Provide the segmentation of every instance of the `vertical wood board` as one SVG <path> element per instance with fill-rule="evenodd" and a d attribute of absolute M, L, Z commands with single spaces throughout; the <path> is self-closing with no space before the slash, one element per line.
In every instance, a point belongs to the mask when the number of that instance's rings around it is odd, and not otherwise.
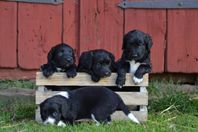
<path fill-rule="evenodd" d="M 19 35 L 18 42 L 19 40 L 18 51 L 19 65 L 21 68 L 28 69 L 36 69 L 40 67 L 40 65 L 47 62 L 47 54 L 53 45 L 55 45 L 62 42 L 61 38 L 62 32 L 62 5 L 37 4 L 23 3 L 19 3 L 18 16 L 18 25 Z"/>
<path fill-rule="evenodd" d="M 113 53 L 116 57 L 117 58 L 119 58 L 121 54 L 121 48 L 123 33 L 123 10 L 116 6 L 121 1 L 119 0 L 112 0 L 114 1 L 106 0 L 82 0 L 84 1 L 80 3 L 80 52 L 82 53 L 83 51 L 97 49 L 103 48 Z"/>
<path fill-rule="evenodd" d="M 13 2 L 10 2 L 0 1 L 0 67 L 13 68 L 17 67 L 17 3 Z"/>
<path fill-rule="evenodd" d="M 196 9 L 190 9 L 188 10 L 169 10 L 168 13 L 168 35 L 167 56 L 167 62 L 166 66 L 167 72 L 178 72 L 189 73 L 198 72 L 198 51 L 197 53 L 198 45 L 198 36 L 197 38 L 198 32 L 198 10 Z"/>

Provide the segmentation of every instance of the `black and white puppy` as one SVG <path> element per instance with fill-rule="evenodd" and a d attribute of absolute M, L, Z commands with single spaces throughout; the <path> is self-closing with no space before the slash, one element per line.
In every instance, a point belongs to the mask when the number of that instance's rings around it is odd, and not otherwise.
<path fill-rule="evenodd" d="M 42 71 L 44 76 L 47 77 L 51 76 L 54 72 L 60 71 L 62 72 L 66 72 L 68 78 L 69 77 L 75 77 L 77 74 L 77 67 L 75 63 L 75 59 L 74 50 L 69 45 L 62 43 L 57 45 L 53 47 L 52 47 L 48 54 L 47 58 L 48 60 L 47 64 L 42 65 L 41 67 L 41 71 Z"/>
<path fill-rule="evenodd" d="M 111 114 L 115 112 L 117 110 L 121 110 L 127 115 L 129 119 L 136 123 L 140 123 L 139 122 L 135 116 L 130 112 L 128 108 L 118 94 L 104 87 L 84 87 L 72 91 L 62 92 L 61 92 L 54 96 L 47 99 L 43 102 L 40 105 L 40 112 L 42 120 L 45 124 L 55 124 L 59 126 L 64 126 L 67 124 L 73 124 L 75 120 L 82 119 L 90 119 L 94 120 L 97 124 L 98 125 L 101 123 L 107 123 L 111 121 Z"/>
<path fill-rule="evenodd" d="M 115 69 L 115 58 L 113 54 L 105 50 L 101 49 L 96 49 L 98 50 L 93 50 L 84 52 L 81 54 L 78 67 L 78 71 L 81 72 L 85 72 L 91 75 L 92 80 L 96 82 L 98 82 L 101 78 L 110 76 L 111 74 Z"/>
<path fill-rule="evenodd" d="M 150 57 L 150 50 L 152 46 L 152 40 L 149 34 L 147 34 L 139 30 L 134 30 L 129 32 L 124 36 L 123 41 L 122 49 L 123 51 L 121 59 L 120 59 L 116 62 L 116 66 L 118 75 L 116 82 L 117 86 L 121 88 L 125 83 L 126 77 L 126 73 L 131 73 L 134 75 L 133 78 L 134 83 L 137 84 L 141 83 L 143 80 L 143 75 L 146 73 L 150 73 L 152 68 L 151 66 Z"/>

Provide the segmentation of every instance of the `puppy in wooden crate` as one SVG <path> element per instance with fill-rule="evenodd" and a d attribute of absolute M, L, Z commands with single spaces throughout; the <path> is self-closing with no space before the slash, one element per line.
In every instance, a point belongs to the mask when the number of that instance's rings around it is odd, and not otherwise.
<path fill-rule="evenodd" d="M 82 119 L 91 119 L 97 123 L 98 126 L 101 123 L 107 123 L 111 121 L 111 114 L 115 112 L 117 110 L 122 110 L 126 116 L 134 122 L 139 123 L 138 119 L 130 112 L 128 108 L 124 103 L 120 96 L 114 92 L 104 87 L 84 87 L 74 90 L 61 92 L 54 96 L 46 99 L 40 105 L 40 112 L 42 120 L 44 124 L 55 124 L 59 126 L 64 126 L 67 124 L 73 124 L 75 120 Z"/>
<path fill-rule="evenodd" d="M 73 48 L 66 44 L 62 43 L 60 44 L 55 45 L 57 46 L 52 47 L 48 54 L 47 59 L 48 60 L 47 64 L 42 65 L 41 67 L 41 71 L 42 71 L 44 76 L 47 77 L 51 76 L 54 72 L 59 72 L 57 71 L 64 72 L 65 72 L 68 78 L 72 77 L 72 78 L 76 76 L 77 74 L 77 67 L 75 63 L 75 57 Z"/>
<path fill-rule="evenodd" d="M 96 50 L 86 51 L 82 53 L 79 60 L 78 69 L 79 72 L 85 72 L 91 75 L 91 79 L 95 82 L 98 82 L 101 78 L 108 77 L 110 76 L 113 71 L 115 71 L 115 58 L 113 54 L 103 49 L 98 49 Z"/>
<path fill-rule="evenodd" d="M 149 73 L 150 73 L 152 68 L 150 60 L 150 50 L 152 46 L 153 43 L 150 35 L 143 32 L 139 30 L 133 30 L 124 35 L 122 48 L 123 52 L 121 57 L 116 63 L 117 74 L 118 74 L 116 82 L 117 85 L 120 89 L 125 83 L 126 77 L 126 73 L 132 73 L 133 75 L 133 82 L 136 84 L 142 83 L 144 74 Z"/>

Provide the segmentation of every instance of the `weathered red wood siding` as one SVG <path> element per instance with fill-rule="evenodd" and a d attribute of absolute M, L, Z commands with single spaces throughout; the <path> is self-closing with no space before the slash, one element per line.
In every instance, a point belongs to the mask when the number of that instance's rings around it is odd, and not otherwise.
<path fill-rule="evenodd" d="M 19 77 L 18 71 L 23 76 L 27 75 L 32 78 L 29 71 L 37 70 L 41 64 L 46 63 L 47 59 L 47 54 L 52 46 L 59 43 L 64 42 L 70 45 L 75 49 L 77 60 L 79 56 L 83 51 L 102 48 L 112 52 L 116 57 L 116 59 L 120 58 L 122 51 L 122 43 L 123 35 L 129 31 L 135 29 L 139 29 L 151 35 L 153 39 L 153 45 L 151 53 L 151 58 L 153 66 L 153 73 L 171 72 L 194 73 L 198 73 L 198 36 L 198 9 L 176 9 L 172 10 L 158 9 L 122 9 L 117 6 L 123 0 L 65 0 L 63 5 L 21 3 L 0 1 L 0 77 L 6 78 L 8 76 L 14 76 Z M 7 75 L 5 68 L 9 69 Z M 129 0 L 132 1 L 141 1 L 139 0 Z M 22 74 L 24 68 L 26 71 Z"/>
<path fill-rule="evenodd" d="M 12 2 L 6 2 L 0 1 L 0 67 L 13 68 L 17 67 L 17 31 L 17 4 Z"/>
<path fill-rule="evenodd" d="M 46 62 L 47 57 L 46 57 L 48 52 L 52 46 L 56 44 L 61 42 L 62 24 L 62 5 L 52 6 L 54 5 L 40 4 L 19 3 L 18 12 L 18 29 L 19 33 L 18 40 L 18 62 L 20 67 L 24 69 L 36 69 L 42 64 Z"/>
<path fill-rule="evenodd" d="M 68 44 L 73 47 L 76 53 L 76 60 L 78 60 L 79 54 L 79 37 L 80 25 L 79 18 L 80 2 L 77 0 L 67 0 L 67 2 L 64 2 L 63 11 L 63 42 Z"/>
<path fill-rule="evenodd" d="M 80 3 L 80 52 L 82 53 L 83 51 L 102 48 L 107 50 L 115 54 L 116 58 L 119 58 L 121 54 L 121 48 L 123 33 L 123 10 L 117 7 L 117 4 L 121 1 L 119 0 L 82 0 L 84 1 Z"/>
<path fill-rule="evenodd" d="M 169 72 L 178 72 L 189 73 L 198 72 L 198 10 L 194 9 L 189 9 L 187 10 L 172 10 L 168 11 L 168 36 L 167 51 L 168 51 L 166 55 L 167 57 L 167 61 L 166 65 L 168 73 Z"/>

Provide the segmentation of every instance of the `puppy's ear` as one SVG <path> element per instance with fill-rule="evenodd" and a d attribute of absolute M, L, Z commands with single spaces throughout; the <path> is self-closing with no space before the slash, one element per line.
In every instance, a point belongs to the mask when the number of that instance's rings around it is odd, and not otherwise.
<path fill-rule="evenodd" d="M 87 70 L 91 69 L 93 61 L 93 52 L 89 51 L 87 52 L 83 52 L 81 56 L 80 57 L 78 68 L 79 71 L 84 71 L 86 68 Z"/>
<path fill-rule="evenodd" d="M 72 56 L 75 64 L 76 60 L 75 53 L 76 53 L 76 49 L 73 49 L 72 47 Z"/>
<path fill-rule="evenodd" d="M 148 34 L 146 34 L 145 37 L 145 43 L 148 50 L 150 50 L 153 44 L 151 36 Z"/>
<path fill-rule="evenodd" d="M 111 59 L 111 71 L 114 72 L 115 70 L 115 58 L 113 54 L 111 53 L 109 53 L 109 55 Z"/>
<path fill-rule="evenodd" d="M 66 102 L 62 101 L 64 102 L 59 102 L 61 103 L 60 107 L 61 105 L 61 113 L 64 118 L 67 118 L 68 116 L 69 107 Z"/>
<path fill-rule="evenodd" d="M 72 109 L 73 107 L 71 103 L 63 101 L 61 101 L 61 113 L 63 117 L 63 118 L 67 119 L 71 119 L 70 120 L 75 118 L 75 111 Z"/>
<path fill-rule="evenodd" d="M 123 39 L 122 50 L 126 49 L 127 41 L 130 41 L 130 38 L 134 32 L 137 32 L 139 30 L 133 30 L 131 31 L 130 31 L 126 34 L 124 35 Z"/>
<path fill-rule="evenodd" d="M 122 50 L 126 49 L 126 46 L 128 38 L 128 34 L 125 34 L 123 38 Z"/>
<path fill-rule="evenodd" d="M 47 57 L 48 61 L 48 62 L 52 62 L 53 61 L 53 57 L 56 47 L 52 47 L 49 52 Z"/>

